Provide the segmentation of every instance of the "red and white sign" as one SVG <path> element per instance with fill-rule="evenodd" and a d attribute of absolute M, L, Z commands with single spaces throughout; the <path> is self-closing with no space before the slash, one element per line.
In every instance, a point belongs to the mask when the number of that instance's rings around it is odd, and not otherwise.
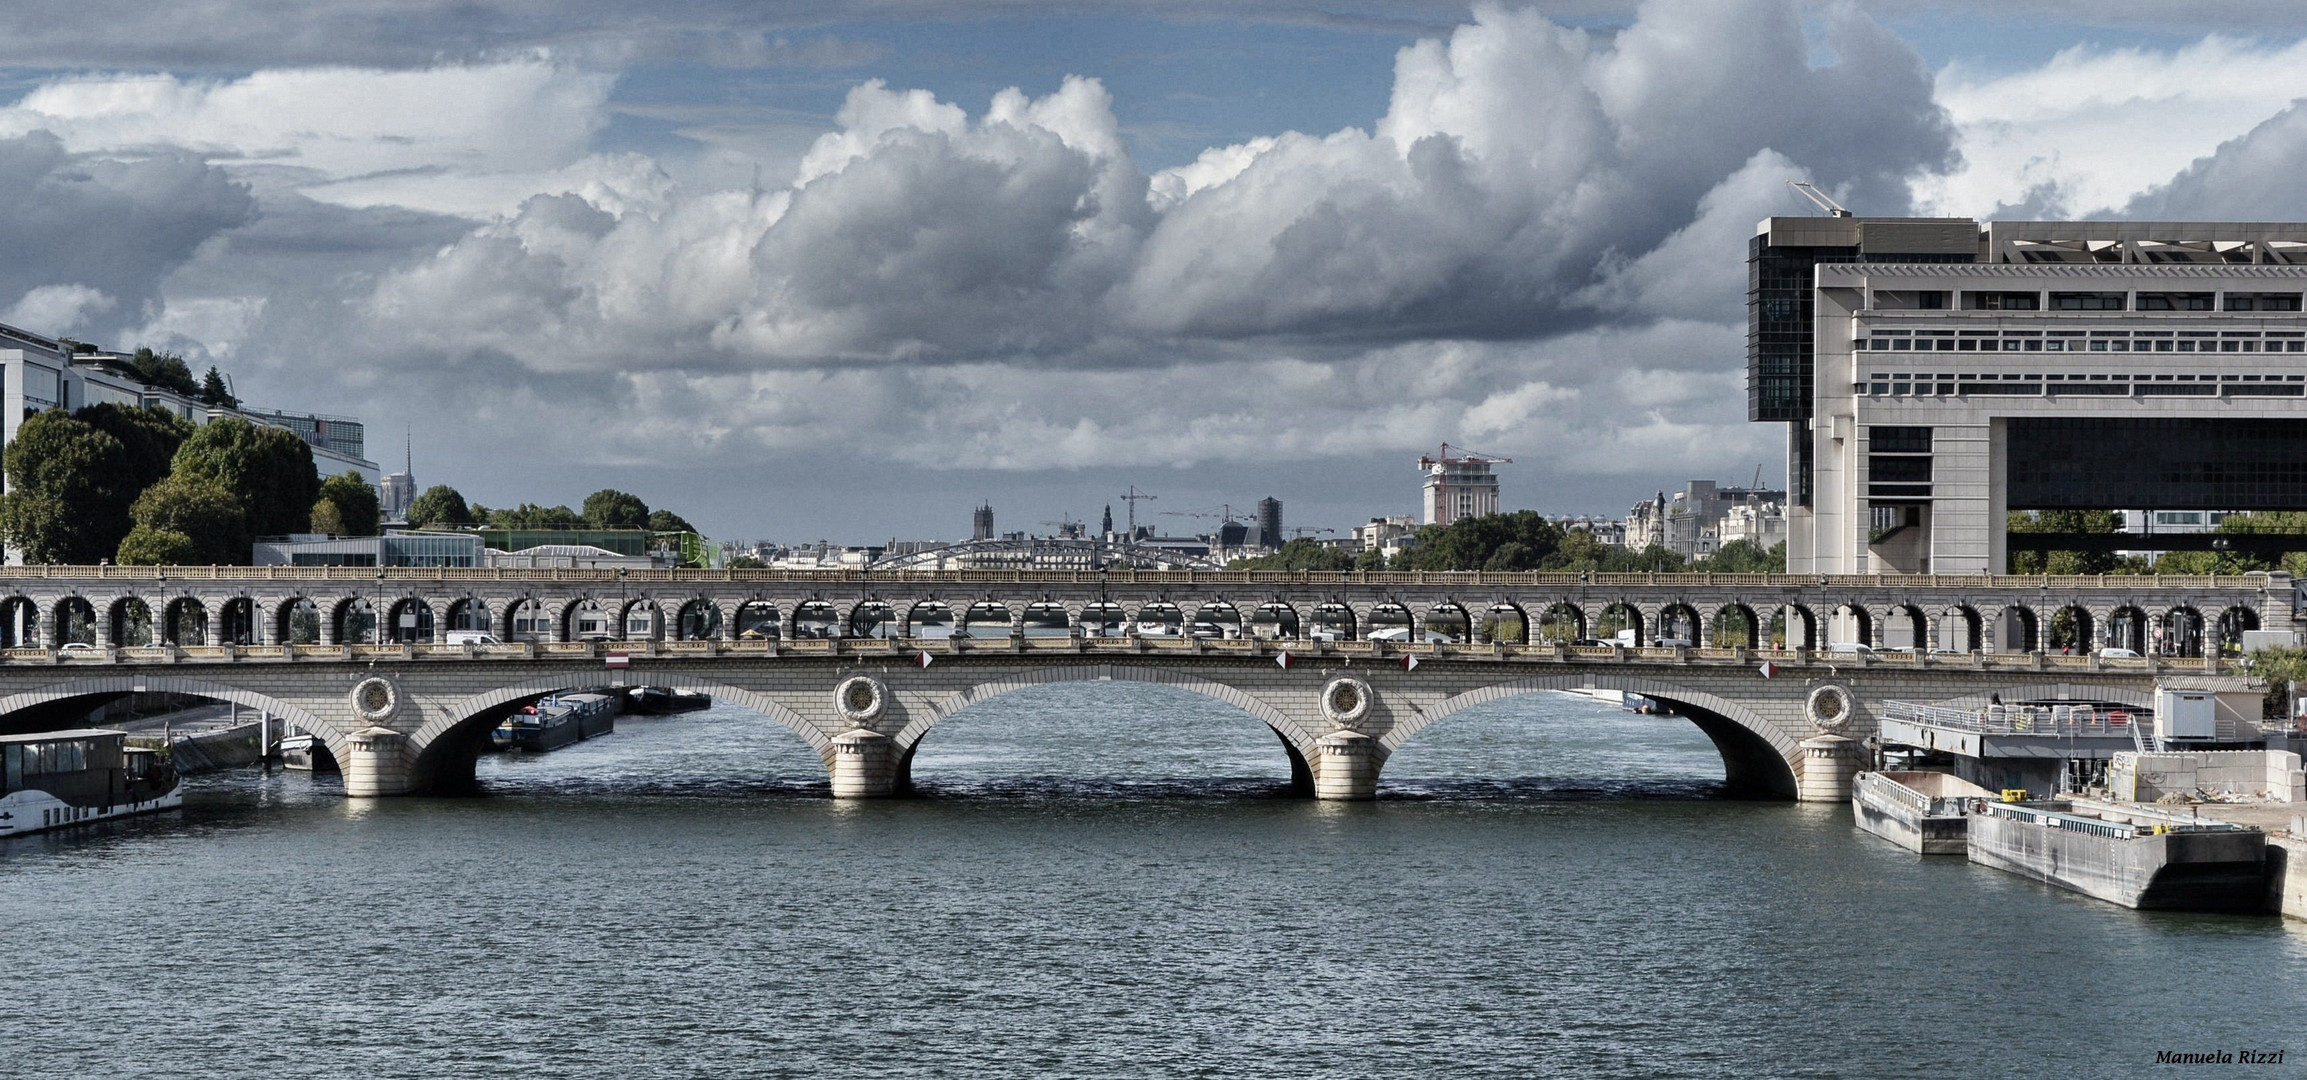
<path fill-rule="evenodd" d="M 932 664 L 933 658 L 925 651 L 917 653 L 917 662 L 919 667 L 926 668 Z"/>
<path fill-rule="evenodd" d="M 1765 661 L 1759 667 L 1760 674 L 1765 678 L 1773 678 L 1777 673 L 1780 667 L 1774 662 Z"/>
<path fill-rule="evenodd" d="M 1293 659 L 1290 653 L 1285 651 L 1277 654 L 1276 661 L 1279 666 L 1287 670 L 1292 665 Z"/>
<path fill-rule="evenodd" d="M 610 668 L 627 668 L 630 663 L 630 656 L 626 654 L 609 654 L 606 658 L 606 666 Z"/>

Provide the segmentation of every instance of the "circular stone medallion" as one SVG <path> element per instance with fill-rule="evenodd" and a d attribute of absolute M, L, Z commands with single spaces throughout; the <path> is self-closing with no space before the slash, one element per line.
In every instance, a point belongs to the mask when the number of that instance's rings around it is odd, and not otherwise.
<path fill-rule="evenodd" d="M 867 726 L 878 720 L 883 713 L 887 695 L 885 686 L 872 676 L 858 675 L 845 680 L 836 687 L 834 694 L 836 708 L 844 720 L 855 726 Z"/>
<path fill-rule="evenodd" d="M 1855 715 L 1855 699 L 1848 689 L 1836 684 L 1825 684 L 1812 689 L 1806 702 L 1806 713 L 1810 721 L 1822 731 L 1835 732 L 1847 727 Z"/>
<path fill-rule="evenodd" d="M 1321 692 L 1321 707 L 1325 716 L 1339 726 L 1350 726 L 1367 717 L 1371 705 L 1372 692 L 1367 682 L 1351 676 L 1340 676 L 1329 681 Z"/>
<path fill-rule="evenodd" d="M 364 720 L 374 723 L 382 722 L 392 717 L 397 710 L 398 700 L 398 689 L 389 679 L 379 676 L 371 676 L 356 684 L 351 691 L 350 700 L 354 712 Z"/>

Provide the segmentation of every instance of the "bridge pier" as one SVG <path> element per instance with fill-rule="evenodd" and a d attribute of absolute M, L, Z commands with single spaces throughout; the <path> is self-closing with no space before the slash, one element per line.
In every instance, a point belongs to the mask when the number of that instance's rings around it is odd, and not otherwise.
<path fill-rule="evenodd" d="M 1849 800 L 1855 775 L 1859 770 L 1858 755 L 1862 745 L 1847 737 L 1829 733 L 1802 740 L 1803 762 L 1799 777 L 1798 801 L 1844 803 Z"/>
<path fill-rule="evenodd" d="M 829 766 L 832 797 L 839 799 L 889 797 L 897 792 L 897 758 L 890 737 L 868 729 L 858 728 L 834 737 L 832 758 Z"/>
<path fill-rule="evenodd" d="M 1315 798 L 1322 800 L 1354 801 L 1375 799 L 1380 766 L 1376 741 L 1369 736 L 1353 730 L 1340 729 L 1316 741 L 1319 764 L 1314 776 Z"/>
<path fill-rule="evenodd" d="M 375 797 L 411 794 L 411 771 L 405 738 L 401 733 L 382 726 L 372 726 L 354 732 L 349 736 L 351 751 L 346 761 L 340 763 L 345 793 L 349 797 Z"/>

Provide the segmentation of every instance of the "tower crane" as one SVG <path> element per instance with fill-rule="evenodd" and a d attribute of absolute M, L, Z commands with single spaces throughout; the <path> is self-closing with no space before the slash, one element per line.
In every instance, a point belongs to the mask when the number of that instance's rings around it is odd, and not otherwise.
<path fill-rule="evenodd" d="M 1134 543 L 1137 537 L 1136 520 L 1136 502 L 1156 500 L 1159 496 L 1138 492 L 1132 483 L 1122 498 L 1128 503 L 1128 541 Z"/>
<path fill-rule="evenodd" d="M 1059 531 L 1056 535 L 1062 538 L 1080 539 L 1082 535 L 1082 530 L 1086 523 L 1072 519 L 1069 513 L 1061 512 L 1061 519 L 1040 521 L 1039 524 L 1057 527 Z"/>

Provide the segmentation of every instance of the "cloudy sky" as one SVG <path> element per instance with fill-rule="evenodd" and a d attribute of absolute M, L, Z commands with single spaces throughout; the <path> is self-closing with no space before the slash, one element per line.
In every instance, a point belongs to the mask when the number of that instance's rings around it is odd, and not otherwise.
<path fill-rule="evenodd" d="M 671 0 L 632 5 L 544 0 L 17 0 L 0 21 L 0 322 L 126 349 L 147 344 L 224 368 L 250 402 L 361 416 L 380 461 L 412 435 L 418 476 L 487 503 L 574 502 L 600 486 L 626 487 L 725 538 L 858 541 L 966 534 L 970 506 L 991 499 L 1005 531 L 1097 514 L 1131 484 L 1161 497 L 1144 514 L 1284 499 L 1292 525 L 1335 526 L 1416 507 L 1415 457 L 1445 441 L 1505 456 L 1505 501 L 1551 513 L 1609 513 L 1689 477 L 1782 479 L 1782 427 L 1744 422 L 1742 256 L 1758 218 L 1809 210 L 1783 181 L 1811 178 L 1862 214 L 2302 219 L 2307 207 L 2307 10 L 2291 0 L 1581 1 L 1510 4 L 875 0 L 852 4 Z"/>

